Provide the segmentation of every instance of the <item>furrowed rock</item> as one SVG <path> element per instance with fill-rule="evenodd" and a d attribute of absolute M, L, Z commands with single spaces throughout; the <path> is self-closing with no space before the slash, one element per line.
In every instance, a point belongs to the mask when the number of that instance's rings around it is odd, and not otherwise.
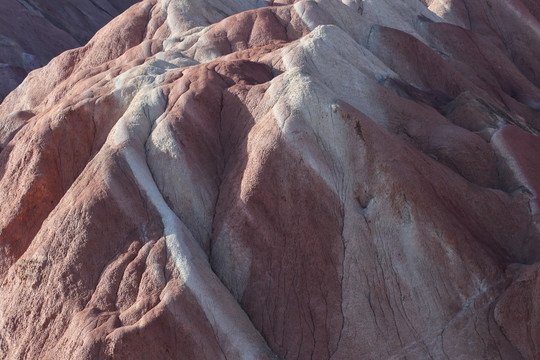
<path fill-rule="evenodd" d="M 539 356 L 538 267 L 540 260 L 539 174 L 540 93 L 538 77 L 539 8 L 533 1 L 462 0 L 458 1 L 285 1 L 143 0 L 115 18 L 82 47 L 64 52 L 41 69 L 31 72 L 0 106 L 0 359 L 535 359 Z M 119 11 L 125 3 L 98 2 Z"/>

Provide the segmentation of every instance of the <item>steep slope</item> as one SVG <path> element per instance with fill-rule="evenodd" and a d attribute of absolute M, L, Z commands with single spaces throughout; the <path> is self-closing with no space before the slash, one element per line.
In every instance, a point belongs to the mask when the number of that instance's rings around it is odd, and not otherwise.
<path fill-rule="evenodd" d="M 76 1 L 68 0 L 3 0 L 0 4 L 0 56 L 0 102 L 12 90 L 20 84 L 28 72 L 44 65 L 63 51 L 83 45 L 102 27 L 113 18 L 138 1 L 136 0 L 80 0 Z"/>
<path fill-rule="evenodd" d="M 0 104 L 0 312 L 0 359 L 424 359 L 534 359 L 539 356 L 538 269 L 540 263 L 539 170 L 540 92 L 536 77 L 540 32 L 535 3 L 516 0 L 409 1 L 370 1 L 144 0 L 116 18 L 83 47 L 63 53 L 42 69 L 33 72 Z"/>

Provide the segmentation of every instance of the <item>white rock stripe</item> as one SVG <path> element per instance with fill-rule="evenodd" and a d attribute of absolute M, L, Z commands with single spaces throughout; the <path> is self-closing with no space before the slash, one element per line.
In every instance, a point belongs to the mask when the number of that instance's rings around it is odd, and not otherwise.
<path fill-rule="evenodd" d="M 227 359 L 269 359 L 274 357 L 264 340 L 231 294 L 212 271 L 206 255 L 186 227 L 168 206 L 154 181 L 146 161 L 144 150 L 144 141 L 150 134 L 151 125 L 164 110 L 165 103 L 159 90 L 154 88 L 146 92 L 142 89 L 136 96 L 127 112 L 116 124 L 111 134 L 113 144 L 119 147 L 127 162 L 140 188 L 145 192 L 160 214 L 163 221 L 167 247 L 184 283 L 192 292 L 215 331 L 217 339 Z"/>

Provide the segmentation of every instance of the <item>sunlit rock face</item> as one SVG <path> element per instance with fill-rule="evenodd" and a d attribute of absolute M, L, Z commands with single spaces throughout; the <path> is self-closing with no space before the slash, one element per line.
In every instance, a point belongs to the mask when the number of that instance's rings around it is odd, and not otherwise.
<path fill-rule="evenodd" d="M 0 359 L 536 359 L 539 355 L 540 170 L 539 9 L 534 0 L 390 1 L 145 0 L 130 8 L 97 33 L 84 47 L 67 51 L 27 77 L 0 106 Z"/>
<path fill-rule="evenodd" d="M 91 37 L 104 25 L 132 5 L 141 0 L 1 0 L 0 8 L 0 102 L 11 91 L 18 86 L 29 72 L 48 63 L 54 57 L 66 50 L 86 44 Z"/>

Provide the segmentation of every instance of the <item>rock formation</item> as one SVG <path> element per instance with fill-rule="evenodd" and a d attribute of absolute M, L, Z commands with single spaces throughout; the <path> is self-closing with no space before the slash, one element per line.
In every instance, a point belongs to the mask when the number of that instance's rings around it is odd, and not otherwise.
<path fill-rule="evenodd" d="M 540 156 L 540 9 L 534 0 L 364 0 L 269 1 L 251 0 L 143 0 L 102 28 L 86 46 L 65 52 L 31 74 L 0 106 L 0 359 L 537 359 L 540 355 Z"/>
<path fill-rule="evenodd" d="M 0 101 L 24 79 L 28 72 L 46 64 L 54 57 L 66 50 L 83 45 L 104 25 L 138 0 L 1 0 L 0 6 L 0 59 Z"/>

